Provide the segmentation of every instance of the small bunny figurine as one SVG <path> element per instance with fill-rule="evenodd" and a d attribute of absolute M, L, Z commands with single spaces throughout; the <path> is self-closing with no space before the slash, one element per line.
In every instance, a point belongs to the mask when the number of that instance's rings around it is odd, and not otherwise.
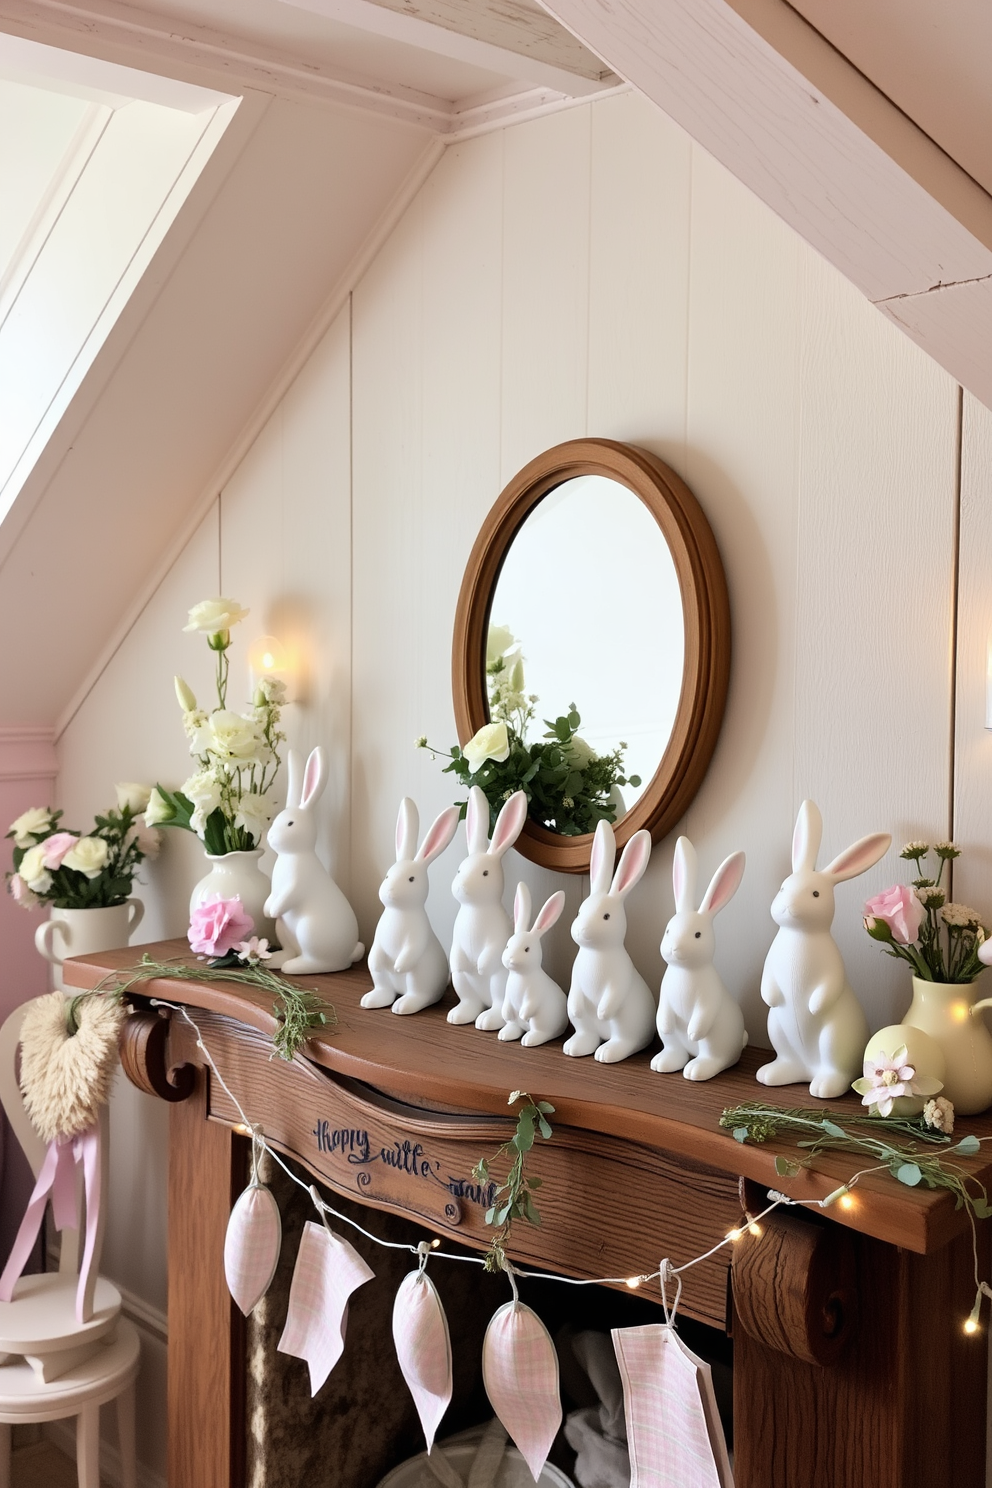
<path fill-rule="evenodd" d="M 697 854 L 689 839 L 681 835 L 676 844 L 673 872 L 676 912 L 667 925 L 660 949 L 667 966 L 661 985 L 656 1028 L 663 1041 L 663 1050 L 650 1061 L 652 1070 L 666 1072 L 681 1070 L 686 1079 L 707 1080 L 738 1062 L 747 1040 L 741 1009 L 725 988 L 712 962 L 715 950 L 714 915 L 730 901 L 740 885 L 746 863 L 743 851 L 726 858 L 715 874 L 697 910 L 696 906 Z"/>
<path fill-rule="evenodd" d="M 611 884 L 616 849 L 614 829 L 604 820 L 598 821 L 591 856 L 589 896 L 582 904 L 570 932 L 579 948 L 574 964 L 567 1004 L 568 1016 L 576 1031 L 563 1045 L 566 1055 L 581 1056 L 595 1052 L 596 1060 L 615 1063 L 646 1047 L 654 1034 L 656 1010 L 652 994 L 633 964 L 624 944 L 626 930 L 625 899 L 645 873 L 652 848 L 649 831 L 638 830 L 626 844 Z"/>
<path fill-rule="evenodd" d="M 377 926 L 369 957 L 369 966 L 374 988 L 360 999 L 363 1008 L 391 1007 L 395 1014 L 413 1014 L 441 1000 L 448 983 L 448 965 L 444 950 L 433 930 L 426 912 L 429 866 L 451 842 L 459 821 L 458 807 L 448 807 L 435 819 L 418 851 L 419 816 L 415 802 L 405 797 L 400 805 L 396 829 L 396 861 L 380 887 L 379 896 L 384 908 Z"/>
<path fill-rule="evenodd" d="M 289 779 L 286 808 L 276 816 L 267 833 L 268 845 L 278 854 L 272 872 L 272 888 L 264 907 L 265 916 L 276 920 L 280 949 L 267 964 L 289 975 L 326 973 L 344 970 L 364 955 L 356 917 L 345 896 L 320 862 L 315 850 L 317 825 L 313 808 L 326 785 L 326 761 L 320 746 L 310 752 L 299 789 L 299 756 L 291 750 L 288 757 Z"/>
<path fill-rule="evenodd" d="M 480 786 L 470 787 L 466 820 L 468 855 L 461 863 L 451 889 L 460 906 L 453 929 L 451 956 L 451 981 L 460 1002 L 447 1014 L 449 1023 L 460 1024 L 474 1021 L 477 1028 L 491 1032 L 503 1027 L 503 1004 L 508 976 L 501 957 L 512 932 L 511 921 L 503 905 L 504 878 L 502 858 L 516 840 L 526 821 L 528 799 L 522 790 L 510 796 L 499 813 L 490 843 L 488 836 L 489 802 Z"/>
<path fill-rule="evenodd" d="M 515 895 L 513 933 L 502 955 L 502 961 L 508 972 L 502 1015 L 504 1025 L 497 1034 L 501 1041 L 520 1040 L 523 1047 L 532 1047 L 561 1036 L 568 1024 L 565 993 L 543 969 L 541 939 L 559 918 L 565 903 L 565 893 L 559 890 L 547 900 L 531 927 L 531 892 L 525 882 L 519 882 Z"/>
<path fill-rule="evenodd" d="M 801 805 L 794 833 L 792 853 L 793 872 L 785 880 L 771 907 L 772 917 L 780 927 L 765 959 L 760 995 L 769 1008 L 768 1034 L 777 1058 L 756 1071 L 759 1082 L 775 1086 L 808 1081 L 811 1096 L 832 1100 L 845 1093 L 861 1070 L 868 1033 L 867 1020 L 847 980 L 841 953 L 830 933 L 834 912 L 834 886 L 871 868 L 890 847 L 891 836 L 879 833 L 863 837 L 818 872 L 814 866 L 822 835 L 822 818 L 814 802 L 807 800 Z"/>

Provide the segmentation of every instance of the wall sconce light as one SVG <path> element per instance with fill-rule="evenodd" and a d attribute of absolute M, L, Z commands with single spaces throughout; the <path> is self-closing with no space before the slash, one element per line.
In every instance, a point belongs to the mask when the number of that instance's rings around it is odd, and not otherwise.
<path fill-rule="evenodd" d="M 287 701 L 293 670 L 287 649 L 279 639 L 272 635 L 262 635 L 251 644 L 248 654 L 250 674 L 250 687 L 252 694 L 262 677 L 271 677 L 286 684 L 287 688 Z"/>

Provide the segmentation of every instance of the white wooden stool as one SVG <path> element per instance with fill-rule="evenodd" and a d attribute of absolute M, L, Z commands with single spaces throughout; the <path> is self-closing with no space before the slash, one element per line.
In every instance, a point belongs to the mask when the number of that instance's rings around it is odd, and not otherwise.
<path fill-rule="evenodd" d="M 40 1423 L 77 1416 L 76 1448 L 78 1488 L 99 1488 L 100 1406 L 116 1399 L 123 1488 L 137 1488 L 134 1395 L 134 1385 L 139 1365 L 139 1337 L 133 1326 L 125 1321 L 118 1322 L 115 1339 L 102 1342 L 87 1359 L 49 1383 L 43 1382 L 30 1364 L 23 1360 L 0 1365 L 0 1488 L 11 1488 L 11 1428 L 17 1424 Z"/>

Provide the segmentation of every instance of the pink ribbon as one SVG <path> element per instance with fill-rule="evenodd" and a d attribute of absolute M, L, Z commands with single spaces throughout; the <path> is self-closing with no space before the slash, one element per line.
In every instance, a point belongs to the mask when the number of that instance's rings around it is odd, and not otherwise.
<path fill-rule="evenodd" d="M 76 1167 L 82 1165 L 86 1200 L 86 1224 L 85 1243 L 76 1296 L 76 1321 L 81 1324 L 90 1320 L 84 1315 L 87 1280 L 95 1258 L 101 1198 L 101 1175 L 99 1129 L 95 1124 L 84 1132 L 73 1137 L 56 1137 L 50 1142 L 37 1180 L 0 1281 L 0 1302 L 11 1302 L 16 1283 L 21 1276 L 41 1229 L 46 1205 L 50 1195 L 56 1227 L 60 1231 L 77 1226 Z"/>

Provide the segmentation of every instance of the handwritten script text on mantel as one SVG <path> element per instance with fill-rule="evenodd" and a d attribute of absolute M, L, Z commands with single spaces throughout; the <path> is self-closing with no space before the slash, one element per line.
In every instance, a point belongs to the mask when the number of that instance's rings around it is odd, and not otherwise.
<path fill-rule="evenodd" d="M 396 1139 L 389 1145 L 374 1147 L 366 1129 L 334 1128 L 327 1120 L 319 1120 L 313 1130 L 318 1151 L 332 1155 L 340 1154 L 350 1165 L 367 1169 L 377 1162 L 425 1181 L 437 1183 L 454 1196 L 488 1208 L 492 1204 L 496 1185 L 492 1183 L 484 1185 L 450 1175 L 442 1176 L 440 1163 L 426 1155 L 422 1143 Z"/>

